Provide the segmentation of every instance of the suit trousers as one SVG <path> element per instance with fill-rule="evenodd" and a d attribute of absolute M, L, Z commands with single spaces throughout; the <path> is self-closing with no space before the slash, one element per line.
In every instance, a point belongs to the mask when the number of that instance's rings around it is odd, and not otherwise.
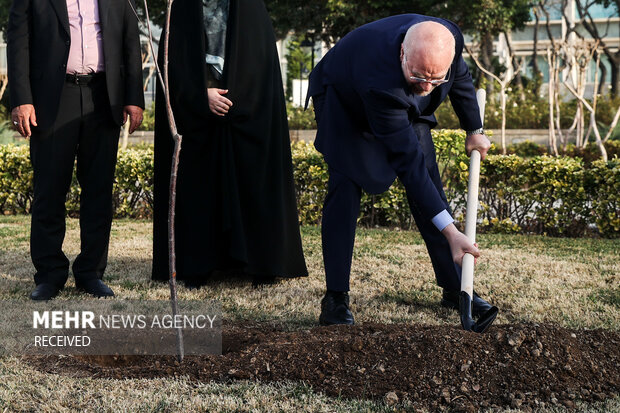
<path fill-rule="evenodd" d="M 361 187 L 329 165 L 328 193 L 324 202 L 322 222 L 322 243 L 327 289 L 335 291 L 349 291 L 349 284 L 356 226 L 360 207 Z M 449 245 L 446 239 L 430 220 L 424 219 L 411 195 L 416 192 L 416 182 L 409 178 L 410 174 L 403 173 L 398 175 L 405 188 L 411 211 L 417 226 L 425 242 L 434 270 L 437 282 L 440 287 L 450 290 L 460 290 L 460 267 L 454 264 Z M 446 205 L 448 205 L 439 174 L 434 147 L 428 123 L 414 123 L 413 125 L 423 150 L 426 166 L 432 181 Z"/>
<path fill-rule="evenodd" d="M 30 153 L 34 174 L 34 197 L 31 210 L 31 257 L 36 270 L 34 278 L 36 284 L 50 283 L 62 288 L 67 280 L 69 271 L 69 260 L 62 250 L 66 227 L 65 220 L 65 201 L 72 181 L 73 171 L 76 164 L 76 176 L 81 189 L 80 202 L 80 252 L 72 266 L 76 284 L 92 279 L 101 279 L 107 264 L 108 248 L 113 211 L 112 192 L 120 129 L 112 117 L 104 76 L 98 76 L 86 84 L 64 83 L 57 117 L 52 127 L 44 129 L 34 128 L 30 143 Z"/>

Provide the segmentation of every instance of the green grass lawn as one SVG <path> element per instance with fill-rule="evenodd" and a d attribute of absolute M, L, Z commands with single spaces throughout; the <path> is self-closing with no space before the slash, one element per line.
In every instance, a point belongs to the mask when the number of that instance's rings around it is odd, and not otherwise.
<path fill-rule="evenodd" d="M 483 254 L 476 268 L 475 290 L 501 309 L 496 323 L 543 322 L 570 328 L 602 328 L 616 331 L 620 330 L 620 240 L 547 238 L 539 236 L 482 235 L 477 238 Z M 392 407 L 374 402 L 329 399 L 300 383 L 269 384 L 242 382 L 229 384 L 195 383 L 179 376 L 176 380 L 108 380 L 50 375 L 35 370 L 16 358 L 0 359 L 0 411 L 73 411 L 77 410 L 124 411 L 392 411 Z M 441 290 L 436 286 L 431 264 L 420 236 L 415 232 L 374 229 L 358 231 L 352 269 L 351 304 L 357 322 L 418 323 L 429 325 L 459 325 L 458 315 L 438 306 Z M 220 278 L 198 291 L 190 291 L 180 286 L 179 299 L 214 299 L 221 302 L 226 322 L 246 320 L 277 323 L 289 329 L 306 328 L 317 325 L 320 300 L 324 292 L 324 280 L 319 229 L 305 226 L 302 235 L 310 277 L 282 281 L 272 286 L 253 288 L 248 280 L 228 280 Z M 114 221 L 106 280 L 119 298 L 167 300 L 169 292 L 167 284 L 150 282 L 152 250 L 151 222 L 121 220 Z M 7 300 L 26 300 L 34 285 L 33 278 L 34 269 L 29 258 L 29 216 L 2 216 L 0 220 L 0 298 Z M 71 260 L 76 257 L 79 247 L 78 220 L 70 219 L 64 249 Z M 603 404 L 582 406 L 581 411 L 620 411 L 620 398 Z M 71 278 L 58 299 L 78 298 Z"/>

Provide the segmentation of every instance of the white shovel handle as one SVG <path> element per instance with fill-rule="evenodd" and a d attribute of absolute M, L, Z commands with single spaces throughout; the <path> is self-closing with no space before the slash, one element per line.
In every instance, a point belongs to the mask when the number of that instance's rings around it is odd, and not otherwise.
<path fill-rule="evenodd" d="M 481 156 L 478 150 L 473 150 L 470 156 L 468 187 L 465 224 L 465 235 L 469 238 L 472 243 L 476 243 L 476 228 L 478 204 L 480 165 Z M 461 291 L 466 291 L 473 299 L 474 258 L 472 254 L 466 253 L 463 258 L 462 267 Z M 484 114 L 486 99 L 486 91 L 480 88 L 477 92 L 477 99 L 480 110 L 480 118 L 484 124 Z"/>

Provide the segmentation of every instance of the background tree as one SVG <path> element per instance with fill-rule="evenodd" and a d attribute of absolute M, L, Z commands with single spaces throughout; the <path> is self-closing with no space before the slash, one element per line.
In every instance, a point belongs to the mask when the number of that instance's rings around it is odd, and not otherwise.
<path fill-rule="evenodd" d="M 497 71 L 497 59 L 493 57 L 493 39 L 503 32 L 508 32 L 522 28 L 530 18 L 531 0 L 473 0 L 464 7 L 461 0 L 393 0 L 389 1 L 379 0 L 264 0 L 271 15 L 278 36 L 282 38 L 291 31 L 312 35 L 315 40 L 319 38 L 328 44 L 332 44 L 352 30 L 364 24 L 392 15 L 407 13 L 420 13 L 450 19 L 459 25 L 465 34 L 471 35 L 480 46 L 480 59 L 484 68 L 493 72 Z"/>
<path fill-rule="evenodd" d="M 475 0 L 467 3 L 465 8 L 462 1 L 456 0 L 435 1 L 427 0 L 427 6 L 424 13 L 449 19 L 457 23 L 463 32 L 473 37 L 479 48 L 479 60 L 483 68 L 491 72 L 496 72 L 498 68 L 494 68 L 493 47 L 493 40 L 500 34 L 522 29 L 530 19 L 531 0 Z M 487 75 L 489 89 L 494 82 L 491 77 Z"/>
<path fill-rule="evenodd" d="M 533 83 L 531 88 L 536 96 L 537 95 L 541 86 L 543 82 L 543 74 L 539 67 L 538 60 L 538 43 L 540 23 L 540 18 L 541 12 L 540 8 L 537 3 L 532 6 L 532 13 L 534 17 L 535 23 L 533 29 L 533 52 L 531 61 L 532 73 L 532 79 Z"/>
<path fill-rule="evenodd" d="M 390 1 L 376 0 L 354 0 L 348 1 L 344 0 L 327 0 L 327 17 L 323 26 L 324 31 L 323 40 L 330 43 L 333 43 L 354 29 L 364 24 L 393 15 L 408 13 L 414 13 L 427 14 L 424 9 L 428 6 L 429 0 L 394 0 Z"/>
<path fill-rule="evenodd" d="M 615 8 L 616 14 L 620 11 L 620 0 L 575 0 L 575 5 L 580 18 L 580 23 L 592 37 L 594 41 L 598 41 L 599 46 L 606 56 L 611 67 L 611 92 L 612 96 L 616 96 L 620 87 L 620 49 L 616 43 L 612 44 L 605 41 L 609 30 L 609 20 L 605 27 L 605 32 L 600 31 L 601 26 L 599 26 L 595 23 L 595 18 L 592 14 L 592 8 L 597 5 L 607 8 Z M 604 78 L 600 81 L 604 83 Z M 611 13 L 608 18 L 611 18 Z"/>
<path fill-rule="evenodd" d="M 8 23 L 8 20 L 10 8 L 12 4 L 12 0 L 0 0 L 0 33 L 2 33 L 6 38 L 6 31 Z"/>
<path fill-rule="evenodd" d="M 284 39 L 289 32 L 294 31 L 301 35 L 317 35 L 322 32 L 323 22 L 327 15 L 327 6 L 328 0 L 265 0 L 265 4 L 271 17 L 277 39 Z"/>
<path fill-rule="evenodd" d="M 511 58 L 509 62 L 510 68 L 506 70 L 501 78 L 493 73 L 484 68 L 474 54 L 470 54 L 471 57 L 482 72 L 497 82 L 500 86 L 499 97 L 500 95 L 500 107 L 502 115 L 501 128 L 501 146 L 502 154 L 506 156 L 506 116 L 507 88 L 511 81 L 520 73 L 523 61 L 517 61 L 516 57 Z"/>

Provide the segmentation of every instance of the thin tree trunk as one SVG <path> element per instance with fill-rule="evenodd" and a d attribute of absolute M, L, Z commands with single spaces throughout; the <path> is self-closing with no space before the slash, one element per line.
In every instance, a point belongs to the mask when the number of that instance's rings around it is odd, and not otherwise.
<path fill-rule="evenodd" d="M 610 54 L 607 54 L 608 58 L 611 68 L 610 73 L 611 71 L 611 94 L 613 97 L 617 96 L 618 92 L 620 89 L 620 72 L 619 74 L 620 66 L 620 53 Z M 612 54 L 613 58 L 609 56 Z"/>
<path fill-rule="evenodd" d="M 164 53 L 164 77 L 158 65 L 157 59 L 153 58 L 154 63 L 157 68 L 157 75 L 164 91 L 164 95 L 168 120 L 171 134 L 175 144 L 171 169 L 169 205 L 168 226 L 169 262 L 170 277 L 169 281 L 170 291 L 170 301 L 174 318 L 178 313 L 178 304 L 176 282 L 176 262 L 175 229 L 176 187 L 180 150 L 181 148 L 182 136 L 178 133 L 175 120 L 170 101 L 170 94 L 168 78 L 169 35 L 171 10 L 174 0 L 167 0 L 167 5 L 165 22 Z M 176 329 L 177 353 L 178 360 L 182 361 L 184 357 L 184 349 L 182 329 L 180 327 Z M 146 23 L 149 35 L 148 37 L 152 55 L 154 56 L 153 40 L 148 9 L 147 0 L 144 0 Z M 134 8 L 134 13 L 139 21 L 139 16 Z M 133 9 L 130 1 L 129 3 Z"/>
<path fill-rule="evenodd" d="M 521 70 L 521 63 L 517 68 L 513 70 L 512 76 L 508 76 L 507 72 L 504 78 L 505 79 L 501 79 L 490 71 L 483 67 L 483 66 L 470 49 L 465 46 L 465 48 L 476 65 L 481 71 L 493 80 L 497 81 L 500 86 L 500 93 L 502 116 L 502 128 L 501 132 L 502 136 L 502 153 L 506 155 L 505 134 L 505 122 L 506 117 L 505 113 L 506 109 L 506 86 L 511 82 L 514 77 L 515 73 Z"/>
<path fill-rule="evenodd" d="M 607 72 L 607 68 L 603 62 L 600 66 L 600 82 L 597 88 L 597 94 L 601 95 L 605 93 L 604 89 L 606 84 Z"/>
<path fill-rule="evenodd" d="M 611 93 L 613 97 L 617 96 L 620 86 L 620 50 L 612 51 L 612 48 L 617 50 L 617 45 L 615 42 L 611 45 L 607 45 L 604 40 L 608 36 L 607 29 L 610 27 L 607 25 L 605 33 L 599 33 L 597 23 L 590 12 L 589 8 L 593 5 L 601 2 L 595 1 L 588 1 L 584 3 L 579 0 L 574 2 L 581 20 L 580 22 L 590 35 L 592 39 L 596 40 L 600 45 L 603 51 L 608 58 L 611 69 Z M 616 10 L 620 7 L 620 1 L 615 0 Z"/>
<path fill-rule="evenodd" d="M 493 38 L 490 33 L 485 33 L 481 36 L 480 55 L 480 59 L 483 67 L 490 72 L 492 72 L 493 44 Z M 487 94 L 490 95 L 493 93 L 494 88 L 494 84 L 492 80 L 492 77 L 486 74 L 487 82 Z"/>
<path fill-rule="evenodd" d="M 596 138 L 596 143 L 601 153 L 601 155 L 602 159 L 606 162 L 608 161 L 608 157 L 606 149 L 600 135 L 598 128 L 596 124 L 595 111 L 593 110 L 592 109 L 590 117 L 590 121 L 594 131 Z"/>
<path fill-rule="evenodd" d="M 535 87 L 533 91 L 535 95 L 538 95 L 543 82 L 543 75 L 538 64 L 538 36 L 540 21 L 539 13 L 539 9 L 536 5 L 534 8 L 533 6 L 533 11 L 535 19 L 535 23 L 533 31 L 533 45 L 532 64 L 533 76 Z"/>
<path fill-rule="evenodd" d="M 0 79 L 0 100 L 1 100 L 7 88 L 8 82 L 8 77 L 6 76 L 2 76 Z"/>
<path fill-rule="evenodd" d="M 593 107 L 587 102 L 583 96 L 579 95 L 577 91 L 568 84 L 566 84 L 566 88 L 577 98 L 590 113 L 590 124 L 591 124 L 596 137 L 596 143 L 601 153 L 602 158 L 606 163 L 608 160 L 608 156 L 602 139 L 598 130 L 596 122 L 595 111 Z"/>
<path fill-rule="evenodd" d="M 559 140 L 561 147 L 566 147 L 565 141 L 567 140 L 562 131 L 561 124 L 561 116 L 560 99 L 555 99 L 555 117 L 557 136 Z M 556 146 L 553 150 L 554 155 L 558 156 L 557 143 L 557 138 L 556 141 Z"/>
<path fill-rule="evenodd" d="M 152 66 L 149 69 L 149 71 L 143 85 L 143 91 L 146 92 L 148 88 L 150 81 L 155 73 L 155 68 L 156 67 Z"/>
<path fill-rule="evenodd" d="M 608 140 L 611 136 L 617 124 L 620 117 L 620 106 L 617 110 L 612 122 L 606 135 L 604 139 L 603 138 L 603 142 L 607 142 Z"/>
<path fill-rule="evenodd" d="M 561 82 L 561 76 L 560 57 L 559 52 L 555 52 L 554 55 L 554 89 L 553 87 L 555 110 L 554 116 L 555 124 L 555 128 L 553 140 L 553 146 L 549 149 L 551 149 L 553 155 L 557 156 L 559 153 L 557 148 L 558 136 L 561 144 L 564 140 L 564 138 L 561 129 L 561 101 L 562 97 L 560 92 Z M 553 50 L 559 50 L 558 48 Z"/>
<path fill-rule="evenodd" d="M 578 123 L 578 119 L 575 115 L 573 122 L 569 128 L 568 129 L 566 135 L 566 139 L 564 143 L 563 141 L 562 151 L 565 152 L 566 150 L 567 144 L 571 134 L 575 132 Z"/>
<path fill-rule="evenodd" d="M 554 53 L 552 53 L 550 47 L 547 50 L 547 58 L 549 65 L 548 93 L 549 109 L 549 128 L 548 135 L 549 137 L 548 142 L 549 149 L 553 154 L 557 155 L 557 148 L 555 131 L 554 124 L 554 110 L 555 88 L 556 66 Z"/>
<path fill-rule="evenodd" d="M 523 82 L 520 69 L 514 73 L 514 79 L 515 85 L 519 92 L 520 101 L 525 103 L 526 98 L 524 90 Z M 510 58 L 512 67 L 515 68 L 520 67 L 519 63 L 515 54 L 512 47 L 511 41 L 506 30 L 501 33 L 503 33 L 509 53 Z"/>
<path fill-rule="evenodd" d="M 586 82 L 586 67 L 580 66 L 579 69 L 579 89 L 577 89 L 581 96 L 585 96 Z M 589 137 L 585 131 L 585 111 L 582 104 L 580 103 L 582 110 L 581 126 L 583 137 L 582 146 L 584 149 L 587 145 Z"/>
<path fill-rule="evenodd" d="M 538 41 L 539 19 L 539 12 L 538 7 L 533 7 L 533 11 L 535 19 L 535 23 L 533 31 L 533 46 L 532 65 L 534 77 L 540 76 L 541 72 L 539 68 L 537 59 L 538 55 Z M 538 90 L 535 90 L 536 94 L 538 94 Z"/>
<path fill-rule="evenodd" d="M 178 314 L 178 306 L 176 282 L 177 275 L 176 268 L 175 222 L 176 198 L 176 191 L 180 153 L 182 141 L 182 136 L 178 133 L 174 116 L 171 105 L 168 75 L 169 37 L 171 10 L 174 0 L 168 0 L 165 25 L 166 35 L 164 39 L 164 74 L 165 96 L 168 119 L 171 132 L 175 144 L 174 148 L 170 180 L 169 203 L 168 229 L 170 278 L 169 282 L 171 297 L 171 303 L 174 317 Z M 177 348 L 179 361 L 183 360 L 184 354 L 183 337 L 181 328 L 177 328 Z"/>
<path fill-rule="evenodd" d="M 545 26 L 549 41 L 551 42 L 551 47 L 555 50 L 556 50 L 556 46 L 553 34 L 551 30 L 550 23 L 550 16 L 548 12 L 545 8 L 543 3 L 539 1 L 539 5 L 541 10 L 545 15 Z"/>
<path fill-rule="evenodd" d="M 506 145 L 506 130 L 505 132 L 506 126 L 506 88 L 505 84 L 501 83 L 500 87 L 501 109 L 502 113 L 501 140 L 502 144 L 502 154 L 505 155 L 507 150 Z"/>
<path fill-rule="evenodd" d="M 576 146 L 581 148 L 585 147 L 586 142 L 585 141 L 585 115 L 583 105 L 580 101 L 578 104 L 578 118 L 577 133 L 578 143 L 576 143 Z"/>
<path fill-rule="evenodd" d="M 149 67 L 149 71 L 143 83 L 143 91 L 146 92 L 151 79 L 155 71 L 155 65 L 153 65 Z M 150 60 L 153 55 L 153 52 L 150 47 L 148 48 L 147 49 L 147 53 L 144 59 L 143 60 L 143 68 L 149 60 Z"/>

